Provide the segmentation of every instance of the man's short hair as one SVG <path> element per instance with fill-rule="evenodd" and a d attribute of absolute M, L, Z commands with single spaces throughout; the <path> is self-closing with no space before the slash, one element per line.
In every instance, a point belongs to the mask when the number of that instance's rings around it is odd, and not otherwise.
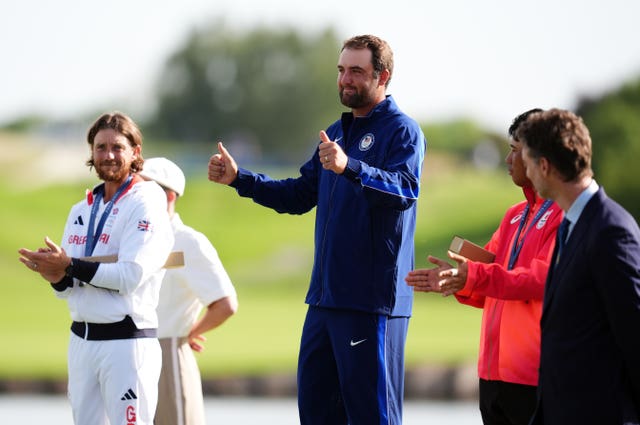
<path fill-rule="evenodd" d="M 570 111 L 558 109 L 552 109 L 532 114 L 519 126 L 516 132 L 517 139 L 527 145 L 530 156 L 537 159 L 543 157 L 547 159 L 562 176 L 565 182 L 574 181 L 585 176 L 592 176 L 591 162 L 592 152 L 592 144 L 589 131 L 581 118 Z"/>
<path fill-rule="evenodd" d="M 533 113 L 542 112 L 543 110 L 539 108 L 534 108 L 522 113 L 516 117 L 514 119 L 508 130 L 508 134 L 512 139 L 517 140 L 516 135 L 516 131 L 521 124 Z"/>
<path fill-rule="evenodd" d="M 369 49 L 372 54 L 372 63 L 374 72 L 373 76 L 377 78 L 385 69 L 389 71 L 389 78 L 384 86 L 388 86 L 392 76 L 394 64 L 393 53 L 389 45 L 385 40 L 373 35 L 358 35 L 346 40 L 343 44 L 341 51 L 347 49 Z"/>

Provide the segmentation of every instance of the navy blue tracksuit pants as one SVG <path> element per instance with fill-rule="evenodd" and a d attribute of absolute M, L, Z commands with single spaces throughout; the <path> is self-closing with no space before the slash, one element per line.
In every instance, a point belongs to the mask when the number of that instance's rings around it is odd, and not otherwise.
<path fill-rule="evenodd" d="M 344 424 L 357 425 L 361 424 L 400 425 L 402 421 L 402 404 L 404 389 L 404 350 L 408 326 L 409 317 L 397 317 L 347 310 L 329 309 L 309 306 L 302 334 L 298 366 L 298 402 L 301 425 L 337 425 Z"/>

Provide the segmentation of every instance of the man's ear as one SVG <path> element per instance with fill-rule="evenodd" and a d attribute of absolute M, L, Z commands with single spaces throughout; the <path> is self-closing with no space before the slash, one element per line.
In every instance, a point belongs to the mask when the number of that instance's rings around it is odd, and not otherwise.
<path fill-rule="evenodd" d="M 541 174 L 546 177 L 550 175 L 552 167 L 551 163 L 544 157 L 540 157 L 538 163 Z"/>
<path fill-rule="evenodd" d="M 385 69 L 379 75 L 379 86 L 385 86 L 389 80 L 391 76 L 389 70 Z"/>

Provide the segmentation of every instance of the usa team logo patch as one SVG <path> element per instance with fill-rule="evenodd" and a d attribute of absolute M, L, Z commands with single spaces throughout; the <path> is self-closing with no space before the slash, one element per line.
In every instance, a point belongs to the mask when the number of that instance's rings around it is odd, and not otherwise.
<path fill-rule="evenodd" d="M 374 139 L 374 135 L 370 133 L 368 133 L 360 140 L 359 145 L 359 150 L 362 151 L 366 151 L 370 149 L 373 145 L 375 140 Z"/>
<path fill-rule="evenodd" d="M 137 226 L 137 230 L 142 231 L 150 231 L 152 230 L 152 226 L 149 220 L 139 220 Z"/>

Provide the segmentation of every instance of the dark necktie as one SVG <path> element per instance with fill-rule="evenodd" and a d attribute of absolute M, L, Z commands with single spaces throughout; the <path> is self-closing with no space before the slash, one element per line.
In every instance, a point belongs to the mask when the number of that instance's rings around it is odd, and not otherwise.
<path fill-rule="evenodd" d="M 569 228 L 571 223 L 568 219 L 564 218 L 563 219 L 557 231 L 557 237 L 556 244 L 558 248 L 556 258 L 556 265 L 560 258 L 562 252 L 566 243 L 567 236 Z"/>

